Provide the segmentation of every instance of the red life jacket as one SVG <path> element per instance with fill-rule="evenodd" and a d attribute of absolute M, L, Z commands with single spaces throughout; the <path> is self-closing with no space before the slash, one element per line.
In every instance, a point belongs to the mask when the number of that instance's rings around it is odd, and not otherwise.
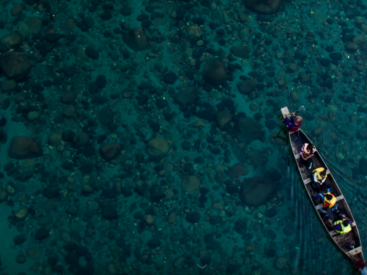
<path fill-rule="evenodd" d="M 298 125 L 294 127 L 295 126 L 290 126 L 288 127 L 288 131 L 293 132 L 297 131 L 301 126 L 301 125 L 302 124 Z"/>

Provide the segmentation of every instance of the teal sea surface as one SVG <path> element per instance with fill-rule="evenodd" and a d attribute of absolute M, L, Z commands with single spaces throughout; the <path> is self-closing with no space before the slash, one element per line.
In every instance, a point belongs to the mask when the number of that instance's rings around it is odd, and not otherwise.
<path fill-rule="evenodd" d="M 367 242 L 366 202 L 367 190 L 366 124 L 367 120 L 366 68 L 367 62 L 367 4 L 366 0 L 336 1 L 268 0 L 49 0 L 1 0 L 0 18 L 0 275 L 52 274 L 101 275 L 228 274 L 251 275 L 315 275 L 332 274 L 355 275 L 357 271 L 352 262 L 332 243 L 308 197 L 293 157 L 283 137 L 280 109 L 287 106 L 292 113 L 302 108 L 302 129 L 312 141 L 330 169 L 353 213 L 363 244 Z"/>

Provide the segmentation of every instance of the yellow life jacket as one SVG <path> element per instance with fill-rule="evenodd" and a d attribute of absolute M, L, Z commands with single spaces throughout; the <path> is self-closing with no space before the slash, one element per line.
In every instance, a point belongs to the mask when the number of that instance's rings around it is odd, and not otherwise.
<path fill-rule="evenodd" d="M 342 231 L 340 231 L 336 230 L 337 233 L 341 234 L 345 234 L 349 233 L 352 229 L 351 225 L 349 223 L 348 226 L 344 226 L 343 223 L 343 221 L 347 220 L 345 219 L 341 220 L 339 220 L 335 222 L 334 221 L 334 225 L 340 224 L 342 228 Z"/>
<path fill-rule="evenodd" d="M 317 179 L 320 181 L 324 179 L 320 176 L 320 173 L 324 171 L 325 169 L 326 168 L 320 167 L 315 169 L 312 171 L 312 175 L 314 178 L 314 174 L 317 173 Z M 325 176 L 325 180 L 327 177 L 327 173 Z"/>
<path fill-rule="evenodd" d="M 337 201 L 337 199 L 334 195 L 329 192 L 327 193 L 325 193 L 324 196 L 324 202 L 328 202 L 329 204 L 329 206 L 327 207 L 332 208 L 334 206 Z M 326 197 L 326 195 L 331 195 L 332 197 L 331 201 L 330 199 L 329 201 Z"/>

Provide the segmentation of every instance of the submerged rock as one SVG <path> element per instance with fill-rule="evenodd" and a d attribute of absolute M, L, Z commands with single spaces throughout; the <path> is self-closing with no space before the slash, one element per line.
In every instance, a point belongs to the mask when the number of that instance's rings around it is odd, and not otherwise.
<path fill-rule="evenodd" d="M 0 57 L 0 69 L 4 72 L 6 76 L 10 78 L 22 76 L 27 74 L 30 70 L 31 66 L 30 62 L 28 58 L 24 53 L 20 52 L 7 52 L 9 53 L 2 54 Z"/>
<path fill-rule="evenodd" d="M 249 94 L 256 89 L 257 85 L 256 81 L 255 80 L 251 78 L 251 79 L 241 81 L 237 86 L 238 89 L 241 94 L 249 95 L 247 94 Z"/>
<path fill-rule="evenodd" d="M 42 21 L 43 21 L 41 17 L 29 17 L 19 24 L 18 30 L 21 36 L 25 38 L 35 34 L 39 33 L 42 27 Z"/>
<path fill-rule="evenodd" d="M 253 11 L 258 12 L 264 14 L 273 14 L 279 11 L 280 11 L 285 0 L 244 0 L 245 4 L 247 8 Z"/>
<path fill-rule="evenodd" d="M 189 176 L 183 180 L 181 184 L 182 188 L 184 192 L 192 193 L 196 191 L 199 188 L 200 184 L 200 179 L 196 176 Z"/>
<path fill-rule="evenodd" d="M 254 177 L 250 179 L 242 186 L 242 187 L 240 191 L 240 197 L 243 203 L 249 206 L 258 206 L 266 203 L 272 194 L 275 192 L 277 185 L 274 184 L 266 179 L 262 177 Z"/>
<path fill-rule="evenodd" d="M 236 126 L 238 130 L 238 139 L 243 142 L 249 142 L 259 138 L 263 135 L 263 132 L 260 123 L 255 119 L 246 117 L 244 118 L 240 118 Z"/>
<path fill-rule="evenodd" d="M 38 229 L 35 234 L 35 239 L 38 240 L 42 240 L 48 238 L 50 235 L 49 231 L 44 227 L 42 227 Z"/>
<path fill-rule="evenodd" d="M 273 208 L 268 209 L 264 214 L 265 217 L 272 218 L 276 216 L 277 214 L 277 209 L 275 207 L 271 207 Z"/>
<path fill-rule="evenodd" d="M 248 151 L 247 157 L 251 162 L 254 166 L 262 166 L 262 167 L 266 165 L 268 161 L 268 157 L 258 152 L 254 151 L 250 151 L 249 153 Z M 275 177 L 276 179 L 276 174 Z"/>
<path fill-rule="evenodd" d="M 196 212 L 191 212 L 187 214 L 186 219 L 189 222 L 193 224 L 197 223 L 199 222 L 201 217 L 200 213 L 195 211 Z"/>
<path fill-rule="evenodd" d="M 275 268 L 279 270 L 281 270 L 285 268 L 288 263 L 288 259 L 285 257 L 280 257 L 276 259 L 275 264 Z"/>
<path fill-rule="evenodd" d="M 185 257 L 182 256 L 177 259 L 176 260 L 174 263 L 174 268 L 179 269 L 180 269 L 184 268 L 185 264 Z"/>
<path fill-rule="evenodd" d="M 14 244 L 16 245 L 20 245 L 26 241 L 26 239 L 24 235 L 18 235 L 14 237 Z"/>
<path fill-rule="evenodd" d="M 107 144 L 100 147 L 100 154 L 103 159 L 107 161 L 109 161 L 115 159 L 121 151 L 122 149 L 122 144 Z"/>
<path fill-rule="evenodd" d="M 5 93 L 15 90 L 17 88 L 17 84 L 15 80 L 6 80 L 2 82 L 1 81 L 0 86 L 1 90 Z"/>
<path fill-rule="evenodd" d="M 34 140 L 30 137 L 14 137 L 12 141 L 11 142 L 8 154 L 10 158 L 19 159 L 26 159 L 38 157 L 42 156 L 43 153 L 41 148 L 35 140 Z"/>
<path fill-rule="evenodd" d="M 27 217 L 28 211 L 29 210 L 25 207 L 23 207 L 17 211 L 17 212 L 13 215 L 19 219 L 23 219 Z"/>
<path fill-rule="evenodd" d="M 250 57 L 251 50 L 249 46 L 233 46 L 230 50 L 233 55 L 240 58 L 246 59 Z"/>
<path fill-rule="evenodd" d="M 248 171 L 246 167 L 241 163 L 237 163 L 229 169 L 228 174 L 231 178 L 238 178 L 244 176 L 248 174 Z"/>
<path fill-rule="evenodd" d="M 196 25 L 190 25 L 192 26 L 187 26 L 186 28 L 187 36 L 189 36 L 191 38 L 198 38 L 202 35 L 202 31 L 200 26 Z"/>
<path fill-rule="evenodd" d="M 21 45 L 22 43 L 22 39 L 18 32 L 11 32 L 11 33 L 2 37 L 0 41 L 2 45 L 3 45 L 9 48 Z"/>
<path fill-rule="evenodd" d="M 130 30 L 123 36 L 123 40 L 127 46 L 131 49 L 135 51 L 141 51 L 147 48 L 148 44 L 148 39 L 145 33 L 142 29 L 138 28 L 136 28 L 134 29 Z"/>
<path fill-rule="evenodd" d="M 148 147 L 147 151 L 150 156 L 157 157 L 163 157 L 169 152 L 170 148 L 170 147 L 169 143 L 165 140 L 161 138 L 154 138 L 156 139 L 151 139 L 148 143 Z"/>
<path fill-rule="evenodd" d="M 104 206 L 102 211 L 102 215 L 105 219 L 110 220 L 116 219 L 118 216 L 117 212 L 117 208 L 116 205 L 112 204 L 109 204 Z"/>
<path fill-rule="evenodd" d="M 237 233 L 241 235 L 245 235 L 247 232 L 247 225 L 245 221 L 244 220 L 240 220 L 235 223 L 235 227 L 234 228 Z"/>
<path fill-rule="evenodd" d="M 214 85 L 220 85 L 224 83 L 226 81 L 227 77 L 226 68 L 223 61 L 217 58 L 213 58 L 206 61 L 203 68 L 202 75 L 203 79 L 209 84 Z"/>
<path fill-rule="evenodd" d="M 161 241 L 157 238 L 153 238 L 151 239 L 147 242 L 147 246 L 151 249 L 155 249 L 160 246 L 161 246 Z"/>
<path fill-rule="evenodd" d="M 221 127 L 225 125 L 232 120 L 232 116 L 229 110 L 225 110 L 216 114 L 216 120 L 219 126 Z"/>
<path fill-rule="evenodd" d="M 177 76 L 174 72 L 170 71 L 166 74 L 165 74 L 163 79 L 165 83 L 170 84 L 174 84 L 176 81 L 178 77 Z"/>
<path fill-rule="evenodd" d="M 198 96 L 198 92 L 196 88 L 192 87 L 191 87 L 177 93 L 174 97 L 174 102 L 180 105 L 187 105 L 195 101 Z"/>
<path fill-rule="evenodd" d="M 275 257 L 276 253 L 276 250 L 274 248 L 270 247 L 265 247 L 264 252 L 266 257 L 271 258 Z"/>
<path fill-rule="evenodd" d="M 5 189 L 1 188 L 0 191 L 0 202 L 6 201 L 8 197 L 9 194 L 8 193 Z"/>

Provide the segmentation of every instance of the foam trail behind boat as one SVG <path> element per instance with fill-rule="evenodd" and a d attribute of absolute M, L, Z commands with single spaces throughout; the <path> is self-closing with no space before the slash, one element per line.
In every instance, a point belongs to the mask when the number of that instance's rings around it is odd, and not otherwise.
<path fill-rule="evenodd" d="M 337 157 L 336 158 L 336 153 L 333 148 L 334 145 L 327 142 L 327 135 L 322 136 L 323 141 L 318 146 L 318 150 L 322 156 L 322 157 L 328 166 L 343 194 L 348 204 L 351 209 L 353 216 L 358 226 L 359 232 L 361 235 L 362 245 L 367 238 L 367 234 L 365 234 L 367 226 L 367 220 L 363 217 L 366 217 L 367 211 L 367 188 L 365 188 L 362 182 L 357 179 L 352 179 L 353 176 L 351 170 L 356 166 L 348 160 L 347 163 L 341 164 L 335 161 Z M 348 155 L 347 153 L 345 157 L 355 157 Z M 366 256 L 366 249 L 363 249 L 365 254 Z"/>
<path fill-rule="evenodd" d="M 295 177 L 296 173 L 295 169 L 292 169 L 292 181 L 291 179 L 292 185 L 292 189 L 291 187 L 292 192 L 291 197 L 292 203 L 296 204 L 295 205 L 295 212 L 296 216 L 295 221 L 295 228 L 298 228 L 298 223 L 300 228 L 302 228 L 302 219 L 300 214 L 299 216 L 300 210 L 299 212 L 300 206 L 300 200 L 299 200 L 295 197 L 294 190 L 296 191 L 296 194 L 299 194 L 301 185 L 300 184 L 296 182 L 298 177 Z M 296 256 L 293 263 L 293 267 L 298 267 L 299 263 L 300 255 L 302 252 L 300 248 L 303 245 L 295 246 L 295 250 Z M 302 230 L 297 230 L 297 231 L 299 235 L 299 239 L 302 240 L 303 238 Z"/>

